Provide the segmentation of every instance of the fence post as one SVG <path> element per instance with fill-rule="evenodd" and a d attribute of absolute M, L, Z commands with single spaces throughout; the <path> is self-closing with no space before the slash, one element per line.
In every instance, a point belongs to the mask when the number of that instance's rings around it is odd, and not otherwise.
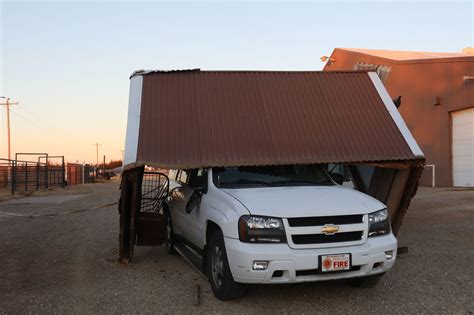
<path fill-rule="evenodd" d="M 26 162 L 25 167 L 25 191 L 28 191 L 28 162 Z"/>
<path fill-rule="evenodd" d="M 45 188 L 48 189 L 48 180 L 49 182 L 48 174 L 49 176 L 48 171 L 48 160 L 46 157 L 45 173 Z"/>
<path fill-rule="evenodd" d="M 12 195 L 14 195 L 15 189 L 15 173 L 16 161 L 11 161 L 12 162 L 11 175 L 12 192 Z M 10 160 L 8 164 L 9 165 L 10 165 Z"/>
<path fill-rule="evenodd" d="M 64 155 L 62 158 L 62 175 L 61 173 L 62 177 L 61 179 L 62 181 L 62 186 L 64 189 L 65 185 L 65 179 L 66 181 L 65 176 L 65 170 Z"/>
<path fill-rule="evenodd" d="M 36 167 L 36 190 L 39 190 L 40 188 L 40 164 L 41 163 L 37 162 Z"/>

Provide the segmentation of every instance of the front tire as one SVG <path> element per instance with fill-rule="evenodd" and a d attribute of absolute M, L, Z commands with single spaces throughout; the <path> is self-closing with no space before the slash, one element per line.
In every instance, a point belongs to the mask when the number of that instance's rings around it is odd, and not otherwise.
<path fill-rule="evenodd" d="M 245 293 L 245 287 L 243 284 L 235 282 L 232 276 L 229 266 L 222 231 L 219 230 L 214 232 L 210 238 L 207 253 L 207 275 L 210 282 L 214 295 L 221 300 L 233 300 L 242 297 Z"/>

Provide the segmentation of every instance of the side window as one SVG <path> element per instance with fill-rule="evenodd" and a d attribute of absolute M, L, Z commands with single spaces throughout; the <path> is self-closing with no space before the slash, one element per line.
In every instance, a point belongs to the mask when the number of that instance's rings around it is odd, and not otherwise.
<path fill-rule="evenodd" d="M 177 176 L 177 181 L 178 181 L 182 183 L 187 183 L 188 181 L 189 174 L 189 170 L 180 170 L 178 175 Z"/>
<path fill-rule="evenodd" d="M 178 170 L 170 170 L 168 176 L 169 179 L 172 180 L 176 180 L 177 176 Z"/>
<path fill-rule="evenodd" d="M 206 185 L 207 183 L 207 174 L 206 170 L 202 169 L 195 169 L 190 172 L 190 174 L 189 183 L 191 187 L 202 187 Z"/>
<path fill-rule="evenodd" d="M 329 174 L 338 174 L 342 176 L 343 178 L 343 186 L 355 189 L 354 187 L 355 187 L 353 180 L 352 175 L 348 166 L 343 164 L 331 164 L 333 163 L 329 164 L 328 163 L 327 170 Z"/>

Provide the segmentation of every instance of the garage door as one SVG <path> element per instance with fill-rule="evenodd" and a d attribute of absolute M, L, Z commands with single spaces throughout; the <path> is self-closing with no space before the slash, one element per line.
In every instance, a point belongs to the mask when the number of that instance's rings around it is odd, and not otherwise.
<path fill-rule="evenodd" d="M 474 186 L 474 107 L 465 110 L 454 112 L 452 114 L 452 120 L 453 140 L 452 144 L 453 156 L 453 182 L 454 186 Z"/>

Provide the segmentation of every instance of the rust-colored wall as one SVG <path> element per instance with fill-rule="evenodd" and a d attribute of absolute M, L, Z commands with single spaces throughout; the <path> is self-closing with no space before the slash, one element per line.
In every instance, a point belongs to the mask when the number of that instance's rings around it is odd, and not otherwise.
<path fill-rule="evenodd" d="M 66 167 L 67 173 L 68 186 L 69 185 L 75 185 L 82 184 L 82 175 L 83 169 L 82 171 L 83 166 L 79 164 L 76 164 L 68 163 Z"/>
<path fill-rule="evenodd" d="M 384 83 L 392 99 L 402 95 L 402 104 L 400 108 L 400 112 L 425 155 L 427 164 L 436 164 L 436 186 L 452 186 L 452 160 L 451 155 L 452 149 L 451 116 L 450 112 L 467 108 L 474 107 L 474 81 L 463 81 L 463 75 L 474 76 L 474 62 L 472 58 L 465 58 L 465 62 L 458 58 L 449 62 L 445 60 L 413 62 L 395 62 L 381 58 L 339 50 L 335 50 L 332 56 L 336 61 L 326 66 L 324 71 L 341 70 L 353 70 L 356 63 L 360 62 L 391 66 L 392 70 Z M 431 185 L 431 169 L 426 169 L 421 179 L 421 185 Z M 441 105 L 435 105 L 437 96 L 441 96 Z"/>

